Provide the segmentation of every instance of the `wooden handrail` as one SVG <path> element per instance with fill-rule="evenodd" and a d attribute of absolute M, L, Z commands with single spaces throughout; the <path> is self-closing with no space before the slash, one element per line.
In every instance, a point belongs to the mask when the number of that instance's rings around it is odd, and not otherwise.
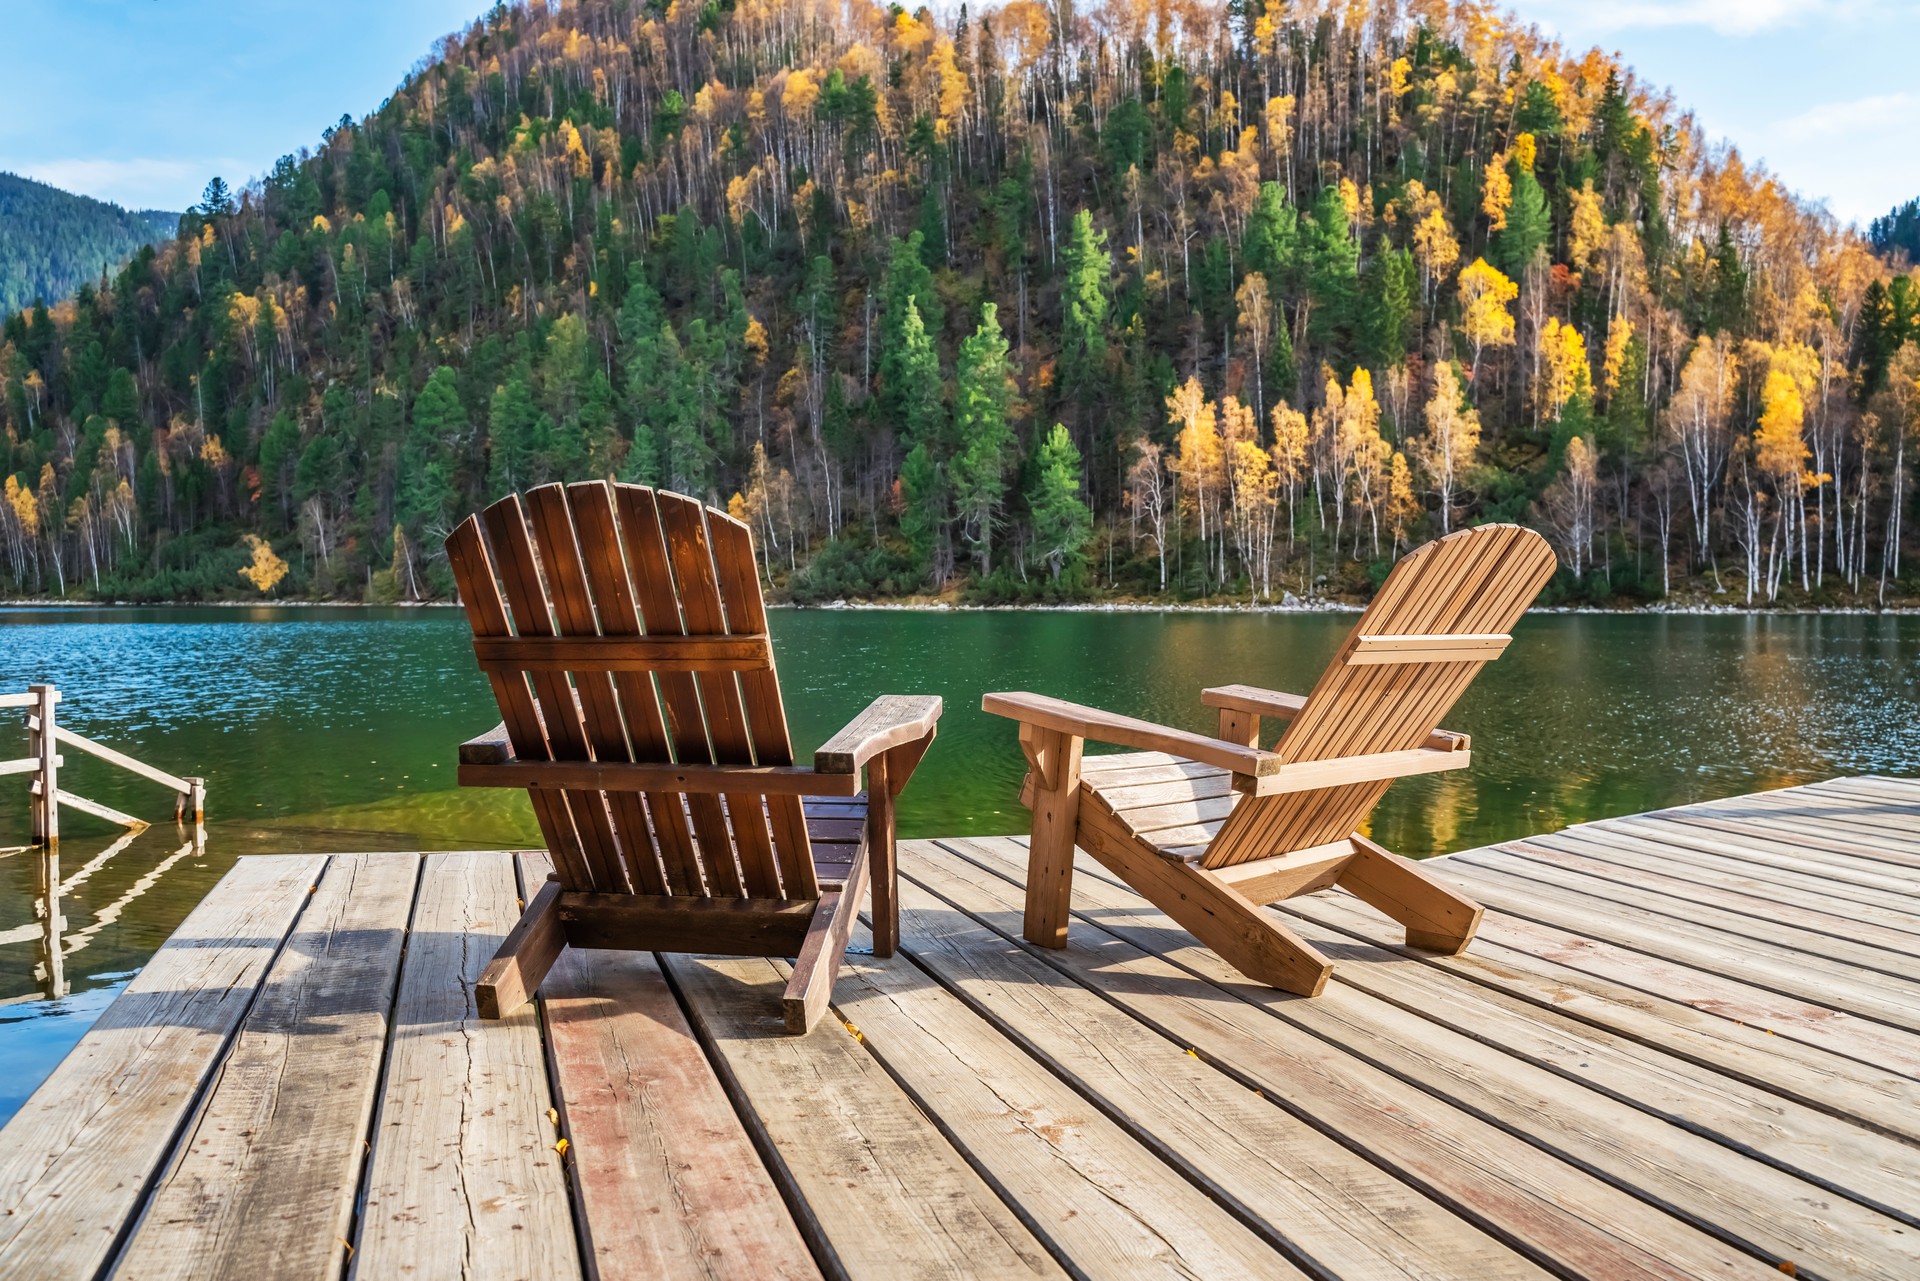
<path fill-rule="evenodd" d="M 33 685 L 27 694 L 0 694 L 0 707 L 32 707 L 24 721 L 30 737 L 30 754 L 27 758 L 0 762 L 0 775 L 34 774 L 30 792 L 33 803 L 33 836 L 36 844 L 52 844 L 59 839 L 58 814 L 62 805 L 129 828 L 145 828 L 149 823 L 103 804 L 77 795 L 59 786 L 59 771 L 67 763 L 57 749 L 64 744 L 175 791 L 176 796 L 175 821 L 183 820 L 190 809 L 196 827 L 204 821 L 206 783 L 203 778 L 176 776 L 58 725 L 54 709 L 61 700 L 60 692 L 50 684 Z"/>

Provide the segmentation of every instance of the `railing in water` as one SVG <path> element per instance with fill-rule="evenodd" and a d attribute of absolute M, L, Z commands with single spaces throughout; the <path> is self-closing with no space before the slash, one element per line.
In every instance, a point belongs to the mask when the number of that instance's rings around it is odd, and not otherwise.
<path fill-rule="evenodd" d="M 59 810 L 62 805 L 131 829 L 147 828 L 148 822 L 59 787 L 59 772 L 66 760 L 59 750 L 63 746 L 87 753 L 168 788 L 176 793 L 175 818 L 178 823 L 190 819 L 196 828 L 204 821 L 206 784 L 203 778 L 175 776 L 58 725 L 54 711 L 62 696 L 52 684 L 31 685 L 27 694 L 0 693 L 0 709 L 13 707 L 28 708 L 29 756 L 0 763 L 0 775 L 32 774 L 32 837 L 37 844 L 50 844 L 59 840 Z"/>

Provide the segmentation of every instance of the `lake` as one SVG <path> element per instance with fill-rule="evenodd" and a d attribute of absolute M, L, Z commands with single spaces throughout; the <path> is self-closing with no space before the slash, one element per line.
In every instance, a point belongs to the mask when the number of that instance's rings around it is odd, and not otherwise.
<path fill-rule="evenodd" d="M 0 777 L 0 941 L 0 1027 L 0 1123 L 8 1117 L 239 854 L 519 846 L 538 841 L 524 795 L 456 790 L 455 745 L 498 721 L 458 610 L 168 608 L 0 610 L 0 690 L 50 679 L 62 688 L 61 723 L 167 770 L 209 779 L 207 842 L 197 849 L 171 824 L 172 795 L 69 749 L 62 787 L 137 815 L 167 821 L 122 844 L 111 826 L 65 810 L 60 855 L 65 993 L 50 995 L 35 905 L 43 860 L 28 842 L 27 779 Z M 1920 774 L 1920 617 L 1533 615 L 1444 725 L 1474 735 L 1473 769 L 1398 783 L 1375 815 L 1370 835 L 1408 856 L 1458 850 L 1581 821 L 1857 772 Z M 1204 731 L 1212 722 L 1196 697 L 1203 686 L 1239 682 L 1304 693 L 1354 621 L 1354 614 L 781 610 L 771 623 L 795 744 L 806 754 L 879 692 L 943 694 L 947 708 L 939 739 L 900 805 L 903 836 L 1006 833 L 1025 827 L 1015 794 L 1023 767 L 1012 723 L 979 713 L 983 691 L 1025 688 Z M 25 755 L 25 729 L 0 727 L 0 760 Z"/>

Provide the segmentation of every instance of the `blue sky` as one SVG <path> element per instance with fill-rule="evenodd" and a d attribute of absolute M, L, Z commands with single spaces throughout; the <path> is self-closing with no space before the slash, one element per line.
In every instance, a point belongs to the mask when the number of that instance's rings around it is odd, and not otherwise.
<path fill-rule="evenodd" d="M 267 170 L 278 156 L 316 143 L 322 130 L 346 112 L 358 116 L 377 105 L 443 34 L 464 26 L 487 0 L 8 0 L 1 9 L 0 84 L 8 85 L 8 109 L 0 115 L 0 167 L 127 205 L 179 209 L 193 202 L 215 172 L 236 185 Z M 1672 87 L 1712 135 L 1726 136 L 1804 195 L 1823 200 L 1840 219 L 1863 221 L 1920 192 L 1920 86 L 1914 86 L 1912 52 L 1920 47 L 1920 0 L 1519 0 L 1510 7 L 1575 45 L 1617 50 L 1652 83 Z"/>

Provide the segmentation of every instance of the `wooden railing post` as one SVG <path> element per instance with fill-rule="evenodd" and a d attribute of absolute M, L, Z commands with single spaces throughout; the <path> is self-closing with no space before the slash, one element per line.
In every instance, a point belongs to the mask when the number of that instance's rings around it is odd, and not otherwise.
<path fill-rule="evenodd" d="M 33 803 L 33 838 L 36 843 L 50 844 L 58 840 L 58 748 L 55 724 L 55 706 L 60 698 L 56 688 L 50 684 L 30 685 L 30 691 L 37 696 L 37 726 L 32 732 L 32 749 L 39 762 L 37 773 L 37 794 Z"/>

